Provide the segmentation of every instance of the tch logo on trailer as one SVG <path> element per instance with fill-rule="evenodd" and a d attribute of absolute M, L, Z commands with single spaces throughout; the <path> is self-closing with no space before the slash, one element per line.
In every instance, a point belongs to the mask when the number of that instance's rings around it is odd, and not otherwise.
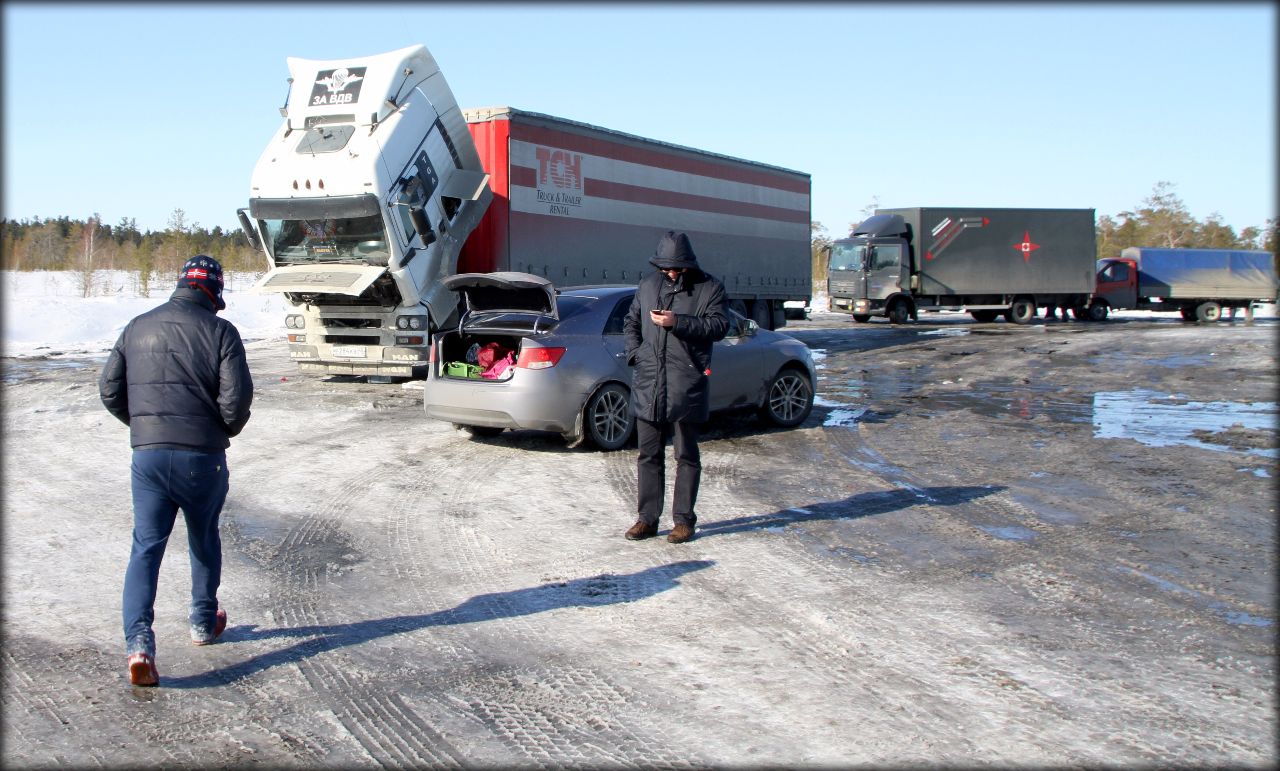
<path fill-rule="evenodd" d="M 549 181 L 556 188 L 582 190 L 582 156 L 566 151 L 538 146 L 535 151 L 538 164 L 538 174 L 537 183 L 540 188 Z"/>
<path fill-rule="evenodd" d="M 358 101 L 362 83 L 367 67 L 357 67 L 320 71 L 313 87 L 310 105 L 314 107 L 319 106 L 350 104 Z"/>

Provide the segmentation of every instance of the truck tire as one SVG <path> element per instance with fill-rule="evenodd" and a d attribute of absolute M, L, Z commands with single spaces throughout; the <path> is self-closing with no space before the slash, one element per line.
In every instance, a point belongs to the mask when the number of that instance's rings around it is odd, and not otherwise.
<path fill-rule="evenodd" d="M 865 323 L 869 322 L 871 317 L 870 314 L 853 314 L 852 317 L 853 321 L 860 323 Z"/>
<path fill-rule="evenodd" d="M 630 398 L 628 390 L 618 383 L 608 383 L 593 394 L 584 408 L 583 421 L 583 430 L 588 440 L 599 449 L 605 451 L 615 451 L 625 446 L 632 436 L 635 418 L 630 409 Z"/>
<path fill-rule="evenodd" d="M 969 313 L 975 321 L 982 323 L 992 323 L 1000 316 L 999 311 L 988 309 L 973 310 Z"/>
<path fill-rule="evenodd" d="M 1197 306 L 1195 312 L 1197 320 L 1201 322 L 1217 322 L 1221 317 L 1221 307 L 1217 302 L 1207 301 Z"/>
<path fill-rule="evenodd" d="M 755 300 L 752 304 L 752 313 L 751 317 L 756 323 L 759 328 L 770 330 L 774 330 L 773 316 L 770 302 L 766 300 Z"/>
<path fill-rule="evenodd" d="M 779 371 L 772 379 L 766 392 L 764 402 L 759 408 L 759 416 L 771 424 L 779 427 L 788 428 L 800 425 L 809 415 L 812 409 L 814 397 L 814 387 L 807 373 L 800 369 L 788 366 Z"/>
<path fill-rule="evenodd" d="M 910 310 L 906 302 L 902 300 L 897 300 L 886 310 L 886 315 L 889 321 L 894 324 L 904 324 L 910 319 Z"/>
<path fill-rule="evenodd" d="M 1191 322 L 1196 320 L 1196 311 L 1195 307 L 1185 306 L 1179 309 L 1179 313 L 1184 321 Z"/>
<path fill-rule="evenodd" d="M 1005 313 L 1006 319 L 1012 323 L 1025 325 L 1030 323 L 1036 316 L 1036 306 L 1033 300 L 1025 298 L 1018 298 L 1013 302 Z"/>
<path fill-rule="evenodd" d="M 1086 319 L 1090 321 L 1100 322 L 1106 320 L 1109 312 L 1107 303 L 1095 301 L 1086 308 Z"/>

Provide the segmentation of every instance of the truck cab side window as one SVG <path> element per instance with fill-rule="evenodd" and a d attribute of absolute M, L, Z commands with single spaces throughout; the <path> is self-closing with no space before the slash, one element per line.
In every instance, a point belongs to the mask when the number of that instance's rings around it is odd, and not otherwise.
<path fill-rule="evenodd" d="M 900 267 L 901 261 L 901 245 L 893 244 L 895 245 L 879 245 L 874 248 L 872 262 L 870 270 L 875 270 Z"/>

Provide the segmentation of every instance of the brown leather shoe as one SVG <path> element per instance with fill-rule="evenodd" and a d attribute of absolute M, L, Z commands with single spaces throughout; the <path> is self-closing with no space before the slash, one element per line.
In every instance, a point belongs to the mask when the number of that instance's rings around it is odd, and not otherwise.
<path fill-rule="evenodd" d="M 642 540 L 656 536 L 658 529 L 658 524 L 656 521 L 652 523 L 646 523 L 642 520 L 638 519 L 631 528 L 626 531 L 624 535 L 627 540 Z"/>
<path fill-rule="evenodd" d="M 668 536 L 667 541 L 675 544 L 684 543 L 694 538 L 694 527 L 686 524 L 676 524 Z"/>

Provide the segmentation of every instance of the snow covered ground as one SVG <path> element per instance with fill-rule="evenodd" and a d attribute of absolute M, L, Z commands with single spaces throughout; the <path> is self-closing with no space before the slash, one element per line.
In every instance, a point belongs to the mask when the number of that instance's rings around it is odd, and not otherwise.
<path fill-rule="evenodd" d="M 140 294 L 137 272 L 99 271 L 94 276 L 90 296 L 84 297 L 81 274 L 69 271 L 0 271 L 0 307 L 3 311 L 3 356 L 46 356 L 54 353 L 71 354 L 95 354 L 108 352 L 124 327 L 132 318 L 166 301 L 176 285 L 176 278 L 168 275 L 154 279 L 147 294 Z M 230 281 L 223 294 L 228 308 L 221 314 L 235 324 L 246 341 L 282 337 L 285 302 L 280 295 L 259 295 L 249 291 L 258 274 L 230 273 Z"/>

